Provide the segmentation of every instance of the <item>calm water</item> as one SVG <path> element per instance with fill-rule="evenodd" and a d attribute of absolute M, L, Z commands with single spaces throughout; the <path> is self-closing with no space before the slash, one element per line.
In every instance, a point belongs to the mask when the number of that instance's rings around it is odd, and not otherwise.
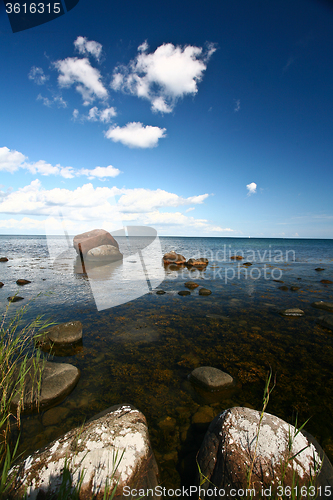
<path fill-rule="evenodd" d="M 333 302 L 333 285 L 321 284 L 322 279 L 333 280 L 333 240 L 304 240 L 217 238 L 129 238 L 117 237 L 124 262 L 101 267 L 88 267 L 85 275 L 74 251 L 61 237 L 0 236 L 0 256 L 9 257 L 8 263 L 0 263 L 0 281 L 5 284 L 0 290 L 0 308 L 3 313 L 8 303 L 7 297 L 18 292 L 25 300 L 11 305 L 10 314 L 33 298 L 25 320 L 40 314 L 57 322 L 80 320 L 83 324 L 83 346 L 70 353 L 62 352 L 53 361 L 73 363 L 81 370 L 81 377 L 75 389 L 58 407 L 56 418 L 50 410 L 37 415 L 26 415 L 23 424 L 21 451 L 29 452 L 46 444 L 109 406 L 120 403 L 131 403 L 141 410 L 147 418 L 152 444 L 161 469 L 163 485 L 178 486 L 189 470 L 195 470 L 195 455 L 200 445 L 209 420 L 228 406 L 243 405 L 260 409 L 265 378 L 270 366 L 278 379 L 267 410 L 292 423 L 297 415 L 300 423 L 311 417 L 306 429 L 316 437 L 332 460 L 333 456 L 333 334 L 317 325 L 318 317 L 329 313 L 311 307 L 312 302 L 320 300 Z M 196 393 L 186 379 L 191 370 L 203 365 L 215 366 L 231 374 L 237 383 L 233 390 L 223 394 Z M 186 257 L 207 257 L 210 263 L 205 271 L 191 271 L 186 268 L 163 268 L 160 255 L 173 249 Z M 189 279 L 212 291 L 210 296 L 200 296 L 196 288 L 189 297 L 177 295 Z M 304 317 L 288 318 L 280 316 L 279 310 L 299 306 L 305 313 Z M 16 286 L 16 279 L 29 279 L 32 283 L 22 287 Z M 233 261 L 230 255 L 243 255 L 243 261 Z M 165 295 L 157 295 L 155 290 L 165 290 Z M 244 267 L 242 262 L 251 262 L 252 266 Z M 298 291 L 290 291 L 291 286 L 299 287 Z M 288 286 L 288 291 L 280 290 L 280 286 Z M 325 271 L 314 271 L 318 266 Z"/>

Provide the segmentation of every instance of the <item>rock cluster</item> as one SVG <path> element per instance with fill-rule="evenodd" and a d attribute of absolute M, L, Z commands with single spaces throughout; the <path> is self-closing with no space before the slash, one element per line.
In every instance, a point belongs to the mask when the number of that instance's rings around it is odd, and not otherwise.
<path fill-rule="evenodd" d="M 185 265 L 190 268 L 194 267 L 200 269 L 205 269 L 209 263 L 208 259 L 204 258 L 190 258 L 187 262 L 186 259 L 183 255 L 179 254 L 174 251 L 171 251 L 164 254 L 163 259 L 163 263 L 166 265 L 172 264 L 179 265 Z"/>

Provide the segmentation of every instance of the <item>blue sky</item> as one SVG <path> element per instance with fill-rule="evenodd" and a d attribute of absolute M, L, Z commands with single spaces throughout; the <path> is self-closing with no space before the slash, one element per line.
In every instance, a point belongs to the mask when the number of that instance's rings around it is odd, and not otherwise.
<path fill-rule="evenodd" d="M 77 6 L 61 17 L 43 25 L 13 34 L 4 9 L 0 3 L 1 78 L 0 83 L 0 234 L 44 234 L 46 222 L 49 233 L 62 233 L 62 219 L 71 235 L 98 227 L 111 230 L 127 225 L 146 225 L 154 227 L 160 235 L 333 238 L 332 170 L 333 10 L 329 3 L 313 0 L 251 1 L 247 0 L 219 1 L 120 2 L 80 0 Z"/>

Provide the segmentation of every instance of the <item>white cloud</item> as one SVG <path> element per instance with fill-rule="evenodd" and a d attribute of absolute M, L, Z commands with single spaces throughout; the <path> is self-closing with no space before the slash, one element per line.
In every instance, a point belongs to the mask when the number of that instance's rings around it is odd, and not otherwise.
<path fill-rule="evenodd" d="M 54 217 L 54 228 L 61 231 L 61 223 L 59 226 L 59 213 L 62 213 L 67 228 L 73 234 L 85 231 L 92 227 L 110 227 L 115 224 L 121 227 L 121 219 L 124 224 L 134 223 L 138 225 L 151 225 L 164 232 L 180 232 L 185 235 L 196 231 L 200 234 L 234 232 L 229 228 L 225 228 L 212 224 L 207 219 L 196 219 L 183 214 L 179 211 L 173 212 L 164 211 L 169 207 L 176 207 L 195 203 L 200 204 L 207 198 L 208 194 L 184 198 L 174 193 L 169 193 L 163 190 L 135 189 L 124 189 L 101 187 L 94 188 L 91 182 L 73 190 L 62 188 L 44 189 L 40 181 L 36 179 L 27 186 L 14 192 L 4 193 L 3 200 L 0 204 L 0 213 L 24 215 L 25 217 L 20 221 L 12 219 L 0 223 L 0 228 L 35 229 L 43 230 L 42 221 L 37 221 L 25 216 L 35 217 Z M 116 205 L 114 195 L 120 195 L 120 199 Z M 163 208 L 163 213 L 159 210 Z"/>
<path fill-rule="evenodd" d="M 55 96 L 51 99 L 50 99 L 39 94 L 37 97 L 37 100 L 41 100 L 45 106 L 50 107 L 51 107 L 54 102 L 56 104 L 59 109 L 61 107 L 66 108 L 67 106 L 67 102 L 60 96 Z"/>
<path fill-rule="evenodd" d="M 257 185 L 257 184 L 253 182 L 249 184 L 245 187 L 248 189 L 248 196 L 252 195 L 252 194 L 256 193 Z"/>
<path fill-rule="evenodd" d="M 152 53 L 148 53 L 148 45 L 145 41 L 138 49 L 138 56 L 126 66 L 120 66 L 115 69 L 111 86 L 115 90 L 121 90 L 149 100 L 152 106 L 152 110 L 167 113 L 172 111 L 178 99 L 188 94 L 195 95 L 198 90 L 197 84 L 201 81 L 209 59 L 216 49 L 211 43 L 205 53 L 201 47 L 190 46 L 180 47 L 169 43 L 161 45 Z"/>
<path fill-rule="evenodd" d="M 23 162 L 27 159 L 23 154 L 19 152 L 14 150 L 10 150 L 6 147 L 0 147 L 0 171 L 7 171 L 11 173 L 15 172 L 21 167 Z"/>
<path fill-rule="evenodd" d="M 95 106 L 89 110 L 88 116 L 81 118 L 85 119 L 85 118 L 90 121 L 100 121 L 104 123 L 109 123 L 109 122 L 113 120 L 111 119 L 117 115 L 117 113 L 114 107 L 105 108 L 101 110 L 99 110 L 97 106 Z"/>
<path fill-rule="evenodd" d="M 19 152 L 14 150 L 10 150 L 6 147 L 0 147 L 0 171 L 7 171 L 12 173 L 20 169 L 24 169 L 35 175 L 38 174 L 45 176 L 54 175 L 59 175 L 67 179 L 74 177 L 75 173 L 74 169 L 71 167 L 64 167 L 59 164 L 54 166 L 42 160 L 32 163 L 27 161 L 28 157 Z"/>
<path fill-rule="evenodd" d="M 108 93 L 101 80 L 101 75 L 99 71 L 91 66 L 89 60 L 86 58 L 69 58 L 55 62 L 54 65 L 59 71 L 58 82 L 61 87 L 69 87 L 73 84 L 77 84 L 76 89 L 82 96 L 84 101 L 83 104 L 88 105 L 97 97 L 101 99 L 107 98 Z"/>
<path fill-rule="evenodd" d="M 131 122 L 122 127 L 117 126 L 111 127 L 105 132 L 105 136 L 115 142 L 120 142 L 125 145 L 132 148 L 151 148 L 157 146 L 159 139 L 165 137 L 166 129 L 152 126 L 145 126 L 139 122 Z"/>
<path fill-rule="evenodd" d="M 206 194 L 184 198 L 174 193 L 171 193 L 161 189 L 152 190 L 141 188 L 137 188 L 135 189 L 129 189 L 123 190 L 123 195 L 119 198 L 118 203 L 119 210 L 123 213 L 133 213 L 135 212 L 140 213 L 154 211 L 162 207 L 177 207 L 182 205 L 195 204 L 202 204 L 209 195 Z"/>
<path fill-rule="evenodd" d="M 78 175 L 84 175 L 88 176 L 89 179 L 92 179 L 96 177 L 98 178 L 115 177 L 121 173 L 121 171 L 111 165 L 110 165 L 106 167 L 102 167 L 98 166 L 95 168 L 90 170 L 88 169 L 83 169 L 79 170 Z"/>
<path fill-rule="evenodd" d="M 240 110 L 240 99 L 239 99 L 235 101 L 235 104 L 234 111 L 237 112 Z"/>
<path fill-rule="evenodd" d="M 102 46 L 100 43 L 93 41 L 88 41 L 86 37 L 78 36 L 74 43 L 75 48 L 79 51 L 80 54 L 92 54 L 99 61 L 102 50 Z"/>
<path fill-rule="evenodd" d="M 43 69 L 38 67 L 33 66 L 30 71 L 28 75 L 28 78 L 32 80 L 38 85 L 43 85 L 49 78 L 49 76 L 45 75 Z"/>
<path fill-rule="evenodd" d="M 53 166 L 43 160 L 39 160 L 39 161 L 35 163 L 29 164 L 28 163 L 24 164 L 24 168 L 26 168 L 33 174 L 40 174 L 44 176 L 53 175 L 59 175 L 65 178 L 74 178 L 74 169 L 71 167 L 63 167 L 60 165 Z"/>
<path fill-rule="evenodd" d="M 187 213 L 191 211 L 195 210 L 195 207 L 191 207 L 185 210 L 186 214 Z"/>

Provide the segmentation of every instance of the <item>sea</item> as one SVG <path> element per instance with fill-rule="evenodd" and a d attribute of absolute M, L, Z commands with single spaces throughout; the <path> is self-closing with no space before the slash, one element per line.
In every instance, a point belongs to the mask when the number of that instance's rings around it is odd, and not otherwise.
<path fill-rule="evenodd" d="M 23 416 L 20 450 L 25 455 L 43 446 L 107 408 L 117 404 L 131 404 L 143 412 L 147 420 L 152 446 L 160 469 L 162 484 L 174 488 L 193 479 L 196 471 L 195 458 L 210 421 L 228 407 L 241 406 L 261 410 L 266 377 L 271 371 L 275 384 L 267 410 L 292 424 L 307 422 L 305 429 L 315 436 L 329 457 L 333 461 L 333 332 L 320 325 L 322 317 L 332 314 L 311 306 L 316 301 L 333 302 L 333 266 L 333 240 L 201 237 L 159 237 L 154 231 L 148 234 L 124 233 L 116 237 L 123 260 L 109 264 L 83 263 L 73 247 L 71 236 L 0 236 L 0 257 L 8 257 L 8 262 L 0 262 L 0 308 L 5 324 L 23 308 L 22 327 L 37 317 L 56 323 L 78 320 L 83 324 L 83 344 L 53 353 L 43 353 L 50 361 L 71 363 L 79 368 L 82 376 L 73 391 L 54 408 Z M 236 383 L 229 391 L 212 393 L 197 389 L 187 380 L 191 371 L 200 366 L 212 366 L 230 374 Z M 173 250 L 186 258 L 208 258 L 208 266 L 203 269 L 163 264 L 162 255 Z M 304 316 L 286 317 L 280 313 L 289 308 L 300 308 Z M 199 285 L 187 295 L 178 294 L 189 289 L 185 285 L 189 280 Z M 15 284 L 18 279 L 30 280 L 23 287 Z M 20 301 L 10 303 L 7 297 L 22 296 Z M 202 287 L 211 291 L 209 295 L 200 295 Z"/>

